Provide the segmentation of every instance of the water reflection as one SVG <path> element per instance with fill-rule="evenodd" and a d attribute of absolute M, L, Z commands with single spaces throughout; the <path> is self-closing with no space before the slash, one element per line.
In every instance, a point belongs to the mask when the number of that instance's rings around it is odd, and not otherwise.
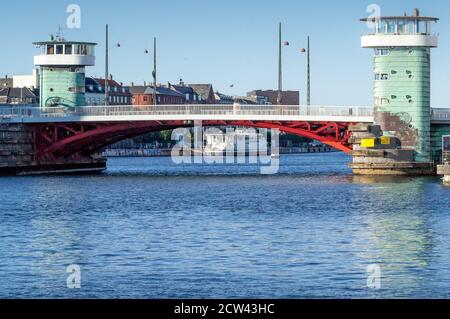
<path fill-rule="evenodd" d="M 434 247 L 434 235 L 431 229 L 429 209 L 426 204 L 425 197 L 428 179 L 394 178 L 380 178 L 355 176 L 352 181 L 370 186 L 363 189 L 363 195 L 367 200 L 367 206 L 371 208 L 365 210 L 366 215 L 361 219 L 365 226 L 359 230 L 358 239 L 358 244 L 361 250 L 359 255 L 367 264 L 379 264 L 383 271 L 383 283 L 385 288 L 402 293 L 407 286 L 408 291 L 419 289 L 424 284 L 423 279 L 419 274 L 427 268 L 432 261 L 432 255 Z"/>

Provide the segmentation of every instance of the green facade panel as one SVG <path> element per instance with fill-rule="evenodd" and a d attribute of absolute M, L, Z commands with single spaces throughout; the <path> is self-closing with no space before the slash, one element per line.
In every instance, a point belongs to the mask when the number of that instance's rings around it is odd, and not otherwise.
<path fill-rule="evenodd" d="M 41 107 L 62 106 L 72 107 L 85 105 L 85 78 L 84 69 L 80 68 L 66 67 L 68 68 L 41 68 Z"/>
<path fill-rule="evenodd" d="M 430 133 L 430 48 L 386 48 L 389 54 L 374 56 L 374 70 L 375 76 L 374 91 L 375 123 L 380 124 L 386 135 L 397 136 L 402 142 L 402 147 L 416 150 L 416 161 L 427 162 L 431 161 Z"/>

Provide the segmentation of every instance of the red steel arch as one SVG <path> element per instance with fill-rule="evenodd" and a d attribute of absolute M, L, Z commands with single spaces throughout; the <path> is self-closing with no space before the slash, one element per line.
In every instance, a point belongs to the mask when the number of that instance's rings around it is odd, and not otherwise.
<path fill-rule="evenodd" d="M 106 147 L 122 140 L 134 137 L 150 132 L 154 132 L 184 127 L 193 127 L 193 121 L 153 121 L 137 122 L 101 123 L 48 123 L 35 125 L 35 140 L 36 160 L 52 160 L 91 155 L 100 151 Z M 277 129 L 283 132 L 309 138 L 323 143 L 346 153 L 351 151 L 349 140 L 351 133 L 348 128 L 352 123 L 328 122 L 302 122 L 292 121 L 288 122 L 268 121 L 202 121 L 202 126 L 234 126 L 273 129 Z"/>

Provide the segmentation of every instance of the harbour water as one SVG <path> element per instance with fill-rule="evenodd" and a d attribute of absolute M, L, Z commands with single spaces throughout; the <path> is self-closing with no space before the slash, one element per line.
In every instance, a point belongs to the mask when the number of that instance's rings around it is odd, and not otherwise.
<path fill-rule="evenodd" d="M 337 153 L 282 155 L 280 173 L 272 176 L 259 175 L 259 167 L 244 165 L 174 165 L 169 158 L 110 158 L 108 171 L 100 175 L 28 177 L 0 177 L 0 297 L 39 298 L 282 298 L 450 298 L 450 188 L 444 187 L 438 178 L 381 178 L 352 176 L 347 166 L 349 159 L 346 155 Z M 81 289 L 68 289 L 66 267 L 72 263 L 81 267 Z M 381 289 L 367 288 L 368 265 L 377 265 L 381 271 Z"/>

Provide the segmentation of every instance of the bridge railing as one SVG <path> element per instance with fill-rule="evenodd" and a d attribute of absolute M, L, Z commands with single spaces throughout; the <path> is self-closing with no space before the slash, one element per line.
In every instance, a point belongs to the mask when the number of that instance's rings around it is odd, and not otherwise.
<path fill-rule="evenodd" d="M 179 115 L 222 116 L 226 115 L 271 116 L 322 116 L 345 117 L 369 117 L 373 115 L 373 111 L 371 107 L 352 107 L 330 106 L 287 106 L 241 105 L 237 104 L 233 105 L 224 105 L 217 104 L 213 105 L 183 105 L 129 106 L 88 106 L 71 108 L 65 107 L 51 107 L 47 108 L 14 106 L 0 106 L 0 117 L 5 118 L 27 118 L 31 117 L 44 118 L 76 116 L 123 116 L 146 115 L 164 116 L 165 115 L 174 116 Z"/>
<path fill-rule="evenodd" d="M 448 108 L 433 108 L 431 113 L 432 121 L 450 121 L 450 109 Z"/>

